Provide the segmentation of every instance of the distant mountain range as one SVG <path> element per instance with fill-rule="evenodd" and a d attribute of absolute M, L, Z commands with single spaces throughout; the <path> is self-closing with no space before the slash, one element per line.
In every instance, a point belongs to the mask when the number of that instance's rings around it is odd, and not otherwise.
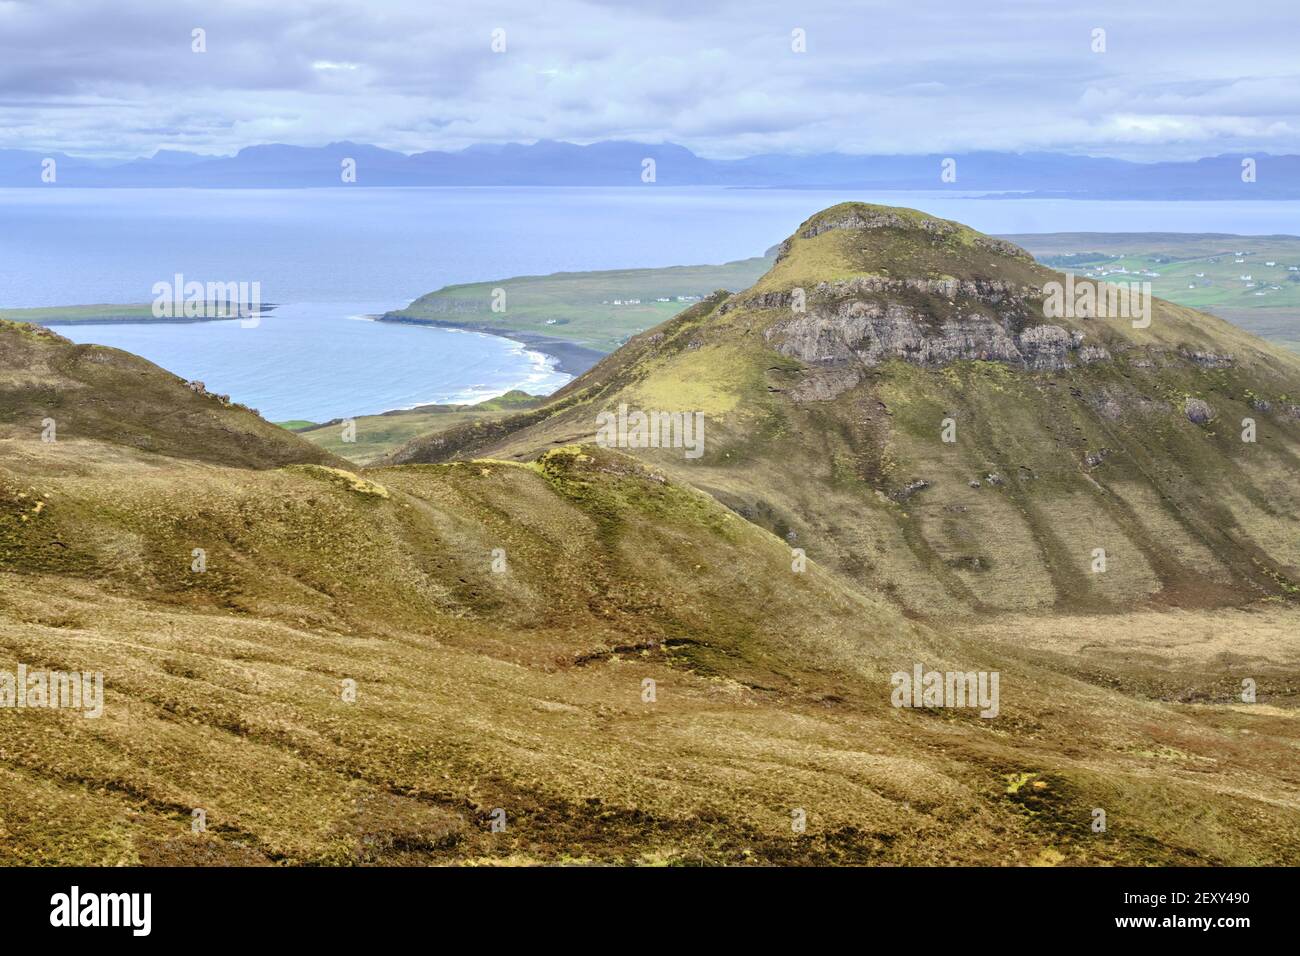
<path fill-rule="evenodd" d="M 273 144 L 246 147 L 233 156 L 211 156 L 161 149 L 151 157 L 122 162 L 85 159 L 58 153 L 0 149 L 0 187 L 232 187 L 265 188 L 345 186 L 345 163 L 355 161 L 355 184 L 367 186 L 642 186 L 646 160 L 652 160 L 655 185 L 811 188 L 826 187 L 901 190 L 1007 191 L 1039 197 L 1106 199 L 1300 199 L 1300 155 L 1224 155 L 1192 161 L 1149 163 L 1053 153 L 976 152 L 949 156 L 938 154 L 873 156 L 832 153 L 802 156 L 769 154 L 734 160 L 707 159 L 679 145 L 609 141 L 583 145 L 541 140 L 532 144 L 478 145 L 454 152 L 431 151 L 409 155 L 371 145 L 343 142 L 313 148 Z M 1243 159 L 1255 160 L 1255 181 L 1243 182 Z M 955 161 L 955 179 L 940 178 L 946 160 Z M 41 175 L 53 159 L 54 183 Z"/>

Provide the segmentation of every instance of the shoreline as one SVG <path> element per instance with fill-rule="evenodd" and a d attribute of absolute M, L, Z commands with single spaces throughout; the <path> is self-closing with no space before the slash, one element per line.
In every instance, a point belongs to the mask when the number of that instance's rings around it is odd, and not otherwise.
<path fill-rule="evenodd" d="M 429 326 L 446 329 L 488 334 L 516 342 L 530 350 L 538 352 L 555 361 L 555 370 L 576 377 L 584 373 L 604 358 L 608 353 L 586 346 L 542 334 L 471 323 L 396 316 L 389 313 L 373 317 L 374 321 L 400 324 Z"/>
<path fill-rule="evenodd" d="M 245 321 L 253 316 L 180 316 L 156 317 L 151 314 L 144 315 L 125 313 L 117 315 L 109 314 L 99 315 L 83 318 L 29 318 L 19 317 L 12 320 L 48 328 L 79 326 L 113 325 L 128 324 L 151 325 L 193 324 L 228 321 Z M 270 315 L 277 308 L 279 304 L 265 304 L 260 307 L 256 315 L 259 318 Z M 22 309 L 0 310 L 1 317 L 5 311 L 16 312 L 29 311 Z M 47 307 L 51 309 L 57 309 L 62 307 Z"/>
<path fill-rule="evenodd" d="M 117 325 L 125 324 L 148 325 L 197 324 L 225 321 L 241 321 L 249 317 L 200 317 L 180 318 L 124 317 L 100 317 L 82 320 L 72 319 L 61 319 L 37 321 L 30 321 L 29 324 L 50 328 L 82 326 Z"/>
<path fill-rule="evenodd" d="M 436 327 L 445 329 L 486 334 L 516 342 L 530 350 L 538 352 L 553 360 L 555 370 L 576 377 L 582 374 L 603 359 L 608 353 L 563 339 L 537 333 L 470 323 L 418 318 L 395 317 L 390 313 L 365 315 L 371 321 Z M 242 321 L 248 318 L 235 316 L 157 317 L 150 315 L 106 315 L 83 318 L 16 318 L 12 320 L 48 328 L 126 324 L 147 325 L 195 324 L 226 321 Z M 277 307 L 277 303 L 261 306 L 259 316 L 270 315 Z"/>

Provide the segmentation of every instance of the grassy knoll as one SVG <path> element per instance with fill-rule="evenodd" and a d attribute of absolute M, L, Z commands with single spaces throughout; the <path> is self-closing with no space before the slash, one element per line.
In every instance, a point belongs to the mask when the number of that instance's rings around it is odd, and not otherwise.
<path fill-rule="evenodd" d="M 513 412 L 533 407 L 543 399 L 518 391 L 513 392 L 473 405 L 432 405 L 355 418 L 349 421 L 339 420 L 323 424 L 307 422 L 283 422 L 279 424 L 335 455 L 363 465 L 371 463 L 418 436 L 436 434 L 455 426 L 494 420 Z"/>
<path fill-rule="evenodd" d="M 1300 852 L 1297 795 L 1287 767 L 1297 734 L 1285 683 L 1296 662 L 1283 607 L 1257 619 L 1217 611 L 1139 621 L 1149 643 L 1168 649 L 1171 636 L 1233 629 L 1263 694 L 1253 708 L 1231 702 L 1223 662 L 1189 659 L 1174 702 L 1113 654 L 1104 665 L 1126 674 L 1118 685 L 1080 657 L 1060 662 L 1049 640 L 1087 642 L 1100 623 L 1057 616 L 1022 640 L 1024 620 L 984 621 L 993 642 L 906 621 L 887 601 L 854 592 L 818 565 L 792 575 L 787 544 L 701 495 L 615 453 L 564 447 L 523 466 L 484 461 L 370 470 L 358 480 L 314 465 L 248 472 L 83 442 L 51 445 L 7 439 L 0 479 L 0 662 L 103 671 L 107 696 L 103 719 L 41 709 L 0 713 L 0 860 L 28 864 L 870 864 L 1282 864 Z M 920 660 L 931 666 L 1000 670 L 1000 716 L 892 708 L 889 674 Z M 191 572 L 191 548 L 207 547 L 207 572 Z M 1093 807 L 1108 810 L 1108 832 L 1091 832 Z M 206 832 L 192 832 L 193 809 L 205 811 Z M 505 571 L 492 571 L 493 549 L 504 549 Z M 790 825 L 796 809 L 809 821 L 801 834 Z"/>

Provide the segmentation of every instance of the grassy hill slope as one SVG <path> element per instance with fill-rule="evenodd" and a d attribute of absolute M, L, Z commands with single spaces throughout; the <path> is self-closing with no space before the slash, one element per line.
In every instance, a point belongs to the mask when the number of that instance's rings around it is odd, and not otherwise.
<path fill-rule="evenodd" d="M 0 665 L 102 671 L 107 694 L 103 719 L 50 710 L 0 711 L 0 854 L 7 863 L 186 864 L 507 862 L 726 863 L 1283 863 L 1300 850 L 1297 784 L 1287 759 L 1294 742 L 1294 657 L 1275 645 L 1249 663 L 1267 705 L 1237 706 L 1220 667 L 1184 670 L 1181 684 L 1200 704 L 1165 703 L 1140 687 L 1109 687 L 983 640 L 937 635 L 816 567 L 793 574 L 788 545 L 697 493 L 604 449 L 561 448 L 526 466 L 486 461 L 375 470 L 366 479 L 309 465 L 254 472 L 115 454 L 83 458 L 75 473 L 42 444 L 0 468 Z M 1002 710 L 993 721 L 969 711 L 904 711 L 891 708 L 889 674 L 920 662 L 939 669 L 999 669 Z M 1108 833 L 1090 831 L 1095 806 L 1109 811 Z M 207 571 L 192 572 L 192 548 L 207 549 Z M 191 831 L 194 809 L 204 811 L 206 832 Z M 794 811 L 807 815 L 806 832 L 791 828 Z"/>
<path fill-rule="evenodd" d="M 332 455 L 261 419 L 256 413 L 221 396 L 212 395 L 145 360 L 113 348 L 74 344 L 43 327 L 0 321 L 0 439 L 40 439 L 43 434 L 56 442 L 96 441 L 145 450 L 172 457 L 247 467 L 272 467 L 297 462 L 336 462 Z"/>
<path fill-rule="evenodd" d="M 303 438 L 342 458 L 361 465 L 370 464 L 413 438 L 477 421 L 488 421 L 537 406 L 543 399 L 514 389 L 503 395 L 472 405 L 431 405 L 387 412 L 379 415 L 360 416 L 351 420 L 351 428 L 344 432 L 347 422 L 339 420 L 323 424 L 305 422 L 292 429 Z M 291 427 L 291 423 L 278 423 L 283 427 Z"/>

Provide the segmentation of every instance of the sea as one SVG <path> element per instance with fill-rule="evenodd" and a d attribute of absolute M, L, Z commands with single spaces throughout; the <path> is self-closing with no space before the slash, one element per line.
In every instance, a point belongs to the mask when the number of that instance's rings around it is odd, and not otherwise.
<path fill-rule="evenodd" d="M 507 338 L 465 331 L 374 322 L 371 318 L 445 285 L 555 272 L 724 262 L 763 254 L 818 210 L 847 199 L 909 206 L 995 234 L 1046 232 L 1214 232 L 1256 235 L 1300 232 L 1300 202 L 1228 201 L 1110 201 L 999 197 L 968 193 L 658 187 L 650 183 L 638 188 L 519 188 L 339 187 L 327 189 L 0 189 L 0 308 L 152 302 L 154 285 L 182 274 L 188 282 L 260 282 L 262 302 L 277 305 L 253 328 L 237 322 L 62 325 L 57 331 L 73 340 L 123 348 L 258 410 L 271 421 L 322 421 L 432 403 L 473 403 L 516 389 L 546 395 L 570 379 L 547 356 Z"/>

